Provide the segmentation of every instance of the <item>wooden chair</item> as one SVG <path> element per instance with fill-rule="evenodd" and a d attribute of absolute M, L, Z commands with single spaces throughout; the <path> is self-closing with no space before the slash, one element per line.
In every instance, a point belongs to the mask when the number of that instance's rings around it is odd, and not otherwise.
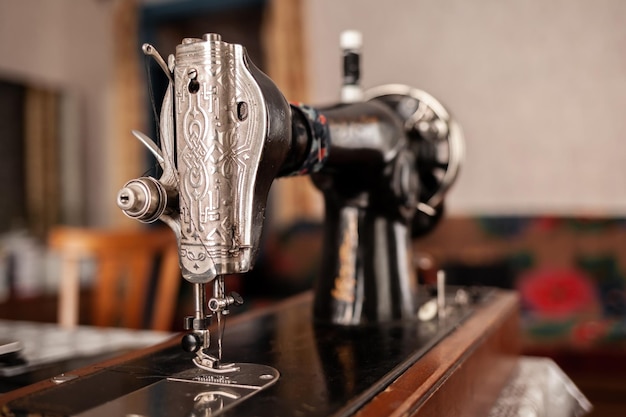
<path fill-rule="evenodd" d="M 67 227 L 56 227 L 51 230 L 48 240 L 48 247 L 59 256 L 61 262 L 58 315 L 58 323 L 64 327 L 76 326 L 78 321 L 81 265 L 90 260 L 95 266 L 95 279 L 93 283 L 92 320 L 91 324 L 99 326 L 118 326 L 132 328 L 148 328 L 156 330 L 169 330 L 174 316 L 181 276 L 179 267 L 176 240 L 172 231 L 168 228 L 129 230 L 101 230 Z M 147 305 L 153 305 L 151 315 L 146 319 Z M 151 301 L 148 296 L 151 290 L 152 284 L 155 296 Z"/>

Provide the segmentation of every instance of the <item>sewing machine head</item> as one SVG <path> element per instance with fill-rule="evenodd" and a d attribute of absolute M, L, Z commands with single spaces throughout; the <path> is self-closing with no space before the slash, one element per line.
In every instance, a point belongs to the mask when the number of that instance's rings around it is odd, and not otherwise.
<path fill-rule="evenodd" d="M 323 267 L 316 289 L 315 318 L 343 325 L 415 317 L 415 278 L 409 255 L 411 235 L 427 230 L 439 219 L 443 206 L 443 197 L 456 177 L 462 154 L 462 135 L 442 105 L 422 91 L 394 84 L 363 92 L 358 85 L 358 54 L 353 45 L 346 49 L 345 101 L 329 108 L 315 109 L 302 105 L 289 105 L 274 84 L 250 62 L 243 47 L 223 42 L 219 35 L 209 34 L 200 39 L 184 39 L 166 63 L 149 44 L 143 50 L 157 61 L 170 80 L 160 115 L 160 147 L 140 131 L 133 133 L 152 151 L 164 170 L 160 178 L 143 177 L 128 182 L 118 195 L 118 205 L 129 216 L 148 223 L 160 218 L 172 228 L 178 240 L 182 276 L 195 285 L 196 313 L 185 322 L 190 332 L 183 341 L 184 348 L 197 353 L 195 364 L 204 369 L 221 369 L 221 335 L 217 357 L 209 353 L 209 309 L 220 323 L 230 304 L 242 303 L 240 295 L 225 293 L 223 275 L 247 272 L 253 265 L 264 220 L 267 195 L 272 181 L 279 176 L 310 175 L 325 197 L 326 209 Z M 213 298 L 206 303 L 203 285 L 213 283 Z"/>
<path fill-rule="evenodd" d="M 160 179 L 142 178 L 129 182 L 119 194 L 118 202 L 127 215 L 148 222 L 160 218 L 170 225 L 178 238 L 181 270 L 184 278 L 194 283 L 208 283 L 219 275 L 246 272 L 252 266 L 258 246 L 268 190 L 290 150 L 291 135 L 290 126 L 277 120 L 288 117 L 289 106 L 276 88 L 248 59 L 242 46 L 224 43 L 218 35 L 210 34 L 201 39 L 184 39 L 170 58 L 168 67 L 158 58 L 171 81 L 163 103 L 160 126 L 162 142 L 161 150 L 152 146 L 164 170 Z M 152 46 L 146 45 L 143 51 L 153 56 L 158 56 Z"/>

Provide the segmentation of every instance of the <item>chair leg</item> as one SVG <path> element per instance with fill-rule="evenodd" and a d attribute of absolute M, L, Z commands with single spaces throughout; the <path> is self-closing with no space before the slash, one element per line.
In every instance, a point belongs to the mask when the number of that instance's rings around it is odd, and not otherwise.
<path fill-rule="evenodd" d="M 177 248 L 175 246 L 165 252 L 163 257 L 157 289 L 154 300 L 154 306 L 152 314 L 151 327 L 154 330 L 170 331 L 172 325 L 171 321 L 175 314 L 177 296 L 182 279 L 180 272 Z"/>
<path fill-rule="evenodd" d="M 58 322 L 61 327 L 69 329 L 77 327 L 78 321 L 79 299 L 79 264 L 68 259 L 63 259 L 61 266 L 61 273 L 59 295 L 58 308 L 57 312 L 58 316 Z"/>

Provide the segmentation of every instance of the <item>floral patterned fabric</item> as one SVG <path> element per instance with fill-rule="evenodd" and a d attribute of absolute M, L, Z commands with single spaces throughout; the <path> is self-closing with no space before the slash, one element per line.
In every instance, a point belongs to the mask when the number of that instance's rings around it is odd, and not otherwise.
<path fill-rule="evenodd" d="M 612 218 L 535 217 L 483 217 L 479 218 L 446 218 L 432 234 L 414 242 L 417 254 L 432 256 L 439 265 L 454 272 L 455 283 L 496 285 L 516 289 L 520 294 L 523 322 L 527 343 L 534 345 L 543 345 L 582 349 L 593 347 L 612 347 L 626 345 L 626 220 Z M 472 280 L 477 270 L 481 272 L 478 282 L 462 282 L 464 277 Z M 499 265 L 490 272 L 484 266 Z"/>

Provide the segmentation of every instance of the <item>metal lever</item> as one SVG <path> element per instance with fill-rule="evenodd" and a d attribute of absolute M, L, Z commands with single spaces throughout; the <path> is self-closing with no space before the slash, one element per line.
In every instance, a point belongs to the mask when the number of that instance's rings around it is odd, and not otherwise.
<path fill-rule="evenodd" d="M 155 157 L 162 169 L 164 168 L 165 160 L 161 150 L 152 139 L 145 134 L 141 132 L 136 130 L 132 130 L 131 132 Z"/>
<path fill-rule="evenodd" d="M 237 305 L 241 305 L 244 301 L 242 297 L 236 292 L 231 292 L 230 294 L 221 298 L 210 298 L 208 305 L 209 310 L 216 313 L 228 314 L 228 307 L 233 304 Z"/>

